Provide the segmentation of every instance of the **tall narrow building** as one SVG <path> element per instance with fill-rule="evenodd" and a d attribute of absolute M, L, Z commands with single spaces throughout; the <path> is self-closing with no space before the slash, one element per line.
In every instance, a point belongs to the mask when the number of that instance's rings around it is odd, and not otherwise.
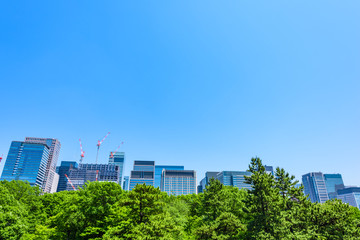
<path fill-rule="evenodd" d="M 309 195 L 311 202 L 316 202 L 323 203 L 330 199 L 329 198 L 326 186 L 324 174 L 320 172 L 312 172 L 302 176 L 302 182 L 304 186 L 304 191 L 305 195 Z"/>
<path fill-rule="evenodd" d="M 119 166 L 119 174 L 120 174 L 119 178 L 119 182 L 120 186 L 122 184 L 123 174 L 124 165 L 125 159 L 125 153 L 123 152 L 117 152 L 115 153 L 110 153 L 109 158 L 109 164 L 113 164 Z"/>
<path fill-rule="evenodd" d="M 50 153 L 50 148 L 47 144 L 39 143 L 33 143 L 17 141 L 12 141 L 9 151 L 0 180 L 19 180 L 28 181 L 31 186 L 38 186 L 42 189 L 45 184 L 45 180 L 46 168 L 48 161 Z"/>
<path fill-rule="evenodd" d="M 50 193 L 52 192 L 56 192 L 56 189 L 52 189 L 53 186 L 55 186 L 53 183 L 56 172 L 56 167 L 60 151 L 61 145 L 59 141 L 59 140 L 51 138 L 42 138 L 26 137 L 25 140 L 26 143 L 34 143 L 45 144 L 49 146 L 50 148 L 49 156 L 47 162 L 44 183 L 42 187 L 43 191 L 46 192 Z"/>

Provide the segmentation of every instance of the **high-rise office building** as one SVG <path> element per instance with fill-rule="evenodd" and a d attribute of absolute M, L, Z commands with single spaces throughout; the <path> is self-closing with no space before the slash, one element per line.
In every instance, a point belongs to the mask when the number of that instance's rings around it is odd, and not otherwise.
<path fill-rule="evenodd" d="M 40 143 L 31 143 L 27 142 L 13 141 L 11 144 L 7 158 L 4 167 L 1 178 L 1 180 L 19 180 L 28 181 L 31 186 L 39 186 L 41 189 L 45 183 L 45 179 L 46 167 L 48 163 L 50 151 L 50 146 L 46 144 Z"/>
<path fill-rule="evenodd" d="M 67 182 L 68 182 L 66 177 L 65 174 L 68 176 L 70 175 L 70 169 L 77 169 L 78 167 L 78 163 L 74 161 L 62 161 L 60 166 L 57 167 L 57 172 L 59 175 L 59 180 L 57 188 L 57 192 L 63 191 L 67 190 Z"/>
<path fill-rule="evenodd" d="M 345 188 L 344 187 L 344 183 L 341 174 L 324 174 L 324 177 L 327 191 L 329 198 L 329 199 L 333 199 L 337 197 L 337 190 Z"/>
<path fill-rule="evenodd" d="M 273 166 L 268 166 L 266 165 L 264 166 L 265 168 L 266 173 L 274 175 L 274 173 Z"/>
<path fill-rule="evenodd" d="M 114 182 L 119 183 L 120 172 L 119 171 L 119 166 L 112 164 L 79 164 L 79 168 L 73 168 L 70 170 L 69 177 L 71 183 L 67 182 L 67 190 L 73 190 L 71 182 L 76 189 L 82 187 L 88 181 L 92 182 L 95 181 L 101 181 Z"/>
<path fill-rule="evenodd" d="M 180 195 L 191 194 L 196 193 L 196 172 L 192 170 L 171 170 L 164 169 L 162 170 L 161 187 L 161 191 L 167 192 L 168 194 L 177 195 L 175 196 Z"/>
<path fill-rule="evenodd" d="M 155 165 L 155 173 L 154 186 L 155 188 L 158 187 L 160 188 L 161 182 L 162 171 L 165 169 L 168 170 L 184 170 L 184 166 L 180 166 L 162 165 Z"/>
<path fill-rule="evenodd" d="M 138 184 L 143 184 L 150 185 L 154 186 L 154 181 L 155 165 L 155 161 L 137 160 L 134 161 L 133 171 L 131 171 L 130 178 L 129 190 L 131 190 Z"/>
<path fill-rule="evenodd" d="M 205 175 L 205 177 L 201 180 L 199 185 L 198 188 L 198 193 L 200 193 L 204 191 L 206 187 L 209 183 L 211 178 L 217 179 L 216 177 L 219 172 L 206 172 Z"/>
<path fill-rule="evenodd" d="M 124 176 L 123 186 L 123 190 L 124 190 L 128 191 L 129 189 L 129 176 Z"/>
<path fill-rule="evenodd" d="M 53 185 L 54 178 L 56 171 L 56 167 L 60 151 L 61 145 L 59 141 L 59 140 L 51 138 L 42 138 L 26 137 L 24 142 L 31 143 L 36 143 L 45 144 L 49 146 L 50 150 L 46 168 L 45 175 L 44 183 L 42 186 L 43 191 L 48 193 L 57 191 L 56 190 L 51 188 L 55 185 Z"/>
<path fill-rule="evenodd" d="M 114 164 L 118 166 L 119 166 L 120 177 L 119 178 L 119 184 L 123 183 L 122 182 L 123 177 L 123 173 L 125 158 L 125 153 L 123 152 L 117 152 L 115 153 L 110 153 L 109 158 L 109 164 Z"/>
<path fill-rule="evenodd" d="M 312 172 L 302 176 L 302 182 L 304 186 L 304 191 L 307 196 L 308 194 L 311 201 L 312 202 L 318 202 L 323 203 L 328 200 L 329 200 L 329 198 L 326 186 L 324 174 L 320 172 Z"/>
<path fill-rule="evenodd" d="M 343 202 L 347 203 L 352 206 L 356 207 L 360 209 L 360 187 L 345 187 L 347 188 L 339 189 L 337 192 L 337 198 L 341 199 Z"/>
<path fill-rule="evenodd" d="M 245 182 L 245 176 L 250 176 L 251 174 L 251 172 L 245 171 L 222 171 L 216 175 L 216 179 L 218 179 L 223 185 L 228 186 L 234 186 L 239 188 L 240 189 L 244 188 L 247 189 L 251 189 L 251 185 L 246 183 Z"/>

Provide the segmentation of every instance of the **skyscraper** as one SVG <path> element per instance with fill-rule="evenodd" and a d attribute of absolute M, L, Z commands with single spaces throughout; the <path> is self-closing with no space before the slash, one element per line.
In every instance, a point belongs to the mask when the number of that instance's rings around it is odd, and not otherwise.
<path fill-rule="evenodd" d="M 161 191 L 167 192 L 169 194 L 176 195 L 176 196 L 180 195 L 191 194 L 196 193 L 196 172 L 192 170 L 173 170 L 163 169 L 162 171 L 161 186 Z"/>
<path fill-rule="evenodd" d="M 119 166 L 119 171 L 120 175 L 119 180 L 119 184 L 123 183 L 122 182 L 123 175 L 123 171 L 125 159 L 125 153 L 123 152 L 118 152 L 114 153 L 110 153 L 109 158 L 109 164 L 114 164 L 118 166 Z"/>
<path fill-rule="evenodd" d="M 200 193 L 204 191 L 206 187 L 209 183 L 212 178 L 216 179 L 216 177 L 219 172 L 207 172 L 206 171 L 205 176 L 200 182 L 200 183 L 198 187 L 198 193 Z"/>
<path fill-rule="evenodd" d="M 124 176 L 123 186 L 123 190 L 128 191 L 129 189 L 129 176 Z"/>
<path fill-rule="evenodd" d="M 154 186 L 155 188 L 158 187 L 160 188 L 161 182 L 161 178 L 163 169 L 170 170 L 184 170 L 184 166 L 180 166 L 162 165 L 155 165 L 155 173 Z"/>
<path fill-rule="evenodd" d="M 234 186 L 239 188 L 240 189 L 244 188 L 247 189 L 251 189 L 251 185 L 246 183 L 245 182 L 245 176 L 250 176 L 251 174 L 251 172 L 245 171 L 222 171 L 216 175 L 216 179 L 218 179 L 223 185 L 228 186 Z"/>
<path fill-rule="evenodd" d="M 24 142 L 30 143 L 34 143 L 47 144 L 50 148 L 50 150 L 46 168 L 45 175 L 44 183 L 42 186 L 43 191 L 48 193 L 57 191 L 55 190 L 57 189 L 52 189 L 54 178 L 56 171 L 56 167 L 60 151 L 61 145 L 59 141 L 59 140 L 51 138 L 40 138 L 26 137 Z"/>
<path fill-rule="evenodd" d="M 130 180 L 129 190 L 132 190 L 137 184 L 141 184 L 145 183 L 146 185 L 150 185 L 154 186 L 154 181 L 155 165 L 155 161 L 137 160 L 135 161 L 134 162 L 133 171 L 131 171 Z"/>
<path fill-rule="evenodd" d="M 70 174 L 70 169 L 77 169 L 78 167 L 78 166 L 77 162 L 73 161 L 62 161 L 61 164 L 58 168 L 57 172 L 59 175 L 59 180 L 57 190 L 57 192 L 64 191 L 67 189 L 67 178 L 65 177 L 65 173 L 68 177 Z"/>
<path fill-rule="evenodd" d="M 67 182 L 67 190 L 73 190 L 71 182 L 76 189 L 82 186 L 88 181 L 92 182 L 95 181 L 101 181 L 114 182 L 119 183 L 120 172 L 119 171 L 119 166 L 112 164 L 79 164 L 79 168 L 73 168 L 70 170 L 69 177 L 71 183 Z"/>
<path fill-rule="evenodd" d="M 324 174 L 324 177 L 327 191 L 329 198 L 329 199 L 333 199 L 337 197 L 337 190 L 345 188 L 344 187 L 344 183 L 341 174 Z"/>
<path fill-rule="evenodd" d="M 41 189 L 45 183 L 45 178 L 46 168 L 48 161 L 50 152 L 50 148 L 47 144 L 39 143 L 32 143 L 16 141 L 12 141 L 9 151 L 2 174 L 1 180 L 19 180 L 28 181 L 31 186 L 39 186 Z"/>
<path fill-rule="evenodd" d="M 347 188 L 339 189 L 337 192 L 339 200 L 340 198 L 343 202 L 347 203 L 352 206 L 356 207 L 360 209 L 360 187 L 345 187 Z"/>
<path fill-rule="evenodd" d="M 302 176 L 302 182 L 304 186 L 304 191 L 307 196 L 308 194 L 311 201 L 312 202 L 318 202 L 323 203 L 328 200 L 329 200 L 329 198 L 323 173 L 319 172 L 312 172 Z"/>

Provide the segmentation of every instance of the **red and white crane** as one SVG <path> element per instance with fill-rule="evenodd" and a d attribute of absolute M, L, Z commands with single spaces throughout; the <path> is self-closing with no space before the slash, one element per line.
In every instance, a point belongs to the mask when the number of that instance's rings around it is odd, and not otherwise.
<path fill-rule="evenodd" d="M 3 153 L 0 158 L 0 164 L 3 158 Z"/>
<path fill-rule="evenodd" d="M 103 142 L 107 137 L 110 133 L 109 131 L 106 136 L 100 141 L 99 139 L 97 145 L 97 150 L 96 163 L 97 165 L 98 159 L 98 155 L 100 147 Z"/>
<path fill-rule="evenodd" d="M 114 152 L 111 152 L 110 157 L 110 158 L 114 158 L 114 154 L 119 150 L 121 146 L 124 142 L 121 142 L 121 143 L 118 147 Z"/>
<path fill-rule="evenodd" d="M 65 176 L 66 177 L 68 181 L 71 185 L 75 192 L 76 190 L 76 189 L 67 175 L 66 173 Z"/>
<path fill-rule="evenodd" d="M 79 139 L 81 153 L 80 157 L 81 155 L 80 161 L 80 165 L 82 162 L 84 157 L 84 153 L 86 152 L 83 151 L 81 139 Z"/>

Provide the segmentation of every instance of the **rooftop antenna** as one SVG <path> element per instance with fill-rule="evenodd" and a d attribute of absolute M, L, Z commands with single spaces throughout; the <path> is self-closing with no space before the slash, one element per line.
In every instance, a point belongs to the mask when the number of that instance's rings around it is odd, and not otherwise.
<path fill-rule="evenodd" d="M 79 163 L 80 162 L 81 165 L 84 157 L 84 153 L 86 152 L 83 151 L 81 139 L 79 139 L 81 153 L 80 157 L 81 156 Z"/>
<path fill-rule="evenodd" d="M 103 142 L 107 137 L 110 133 L 109 131 L 106 136 L 100 141 L 99 139 L 97 145 L 97 150 L 96 163 L 97 165 L 98 159 L 98 155 L 100 147 Z"/>

